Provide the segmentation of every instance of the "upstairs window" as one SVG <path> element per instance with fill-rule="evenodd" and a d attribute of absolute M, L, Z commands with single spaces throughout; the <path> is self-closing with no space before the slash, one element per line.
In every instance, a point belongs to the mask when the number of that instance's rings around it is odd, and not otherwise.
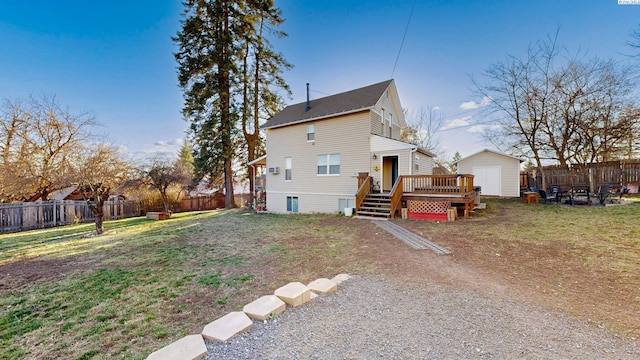
<path fill-rule="evenodd" d="M 317 175 L 340 175 L 340 154 L 330 154 L 328 155 L 319 155 L 317 158 Z"/>
<path fill-rule="evenodd" d="M 307 141 L 314 141 L 315 139 L 315 133 L 314 124 L 310 124 L 308 125 L 307 126 Z"/>

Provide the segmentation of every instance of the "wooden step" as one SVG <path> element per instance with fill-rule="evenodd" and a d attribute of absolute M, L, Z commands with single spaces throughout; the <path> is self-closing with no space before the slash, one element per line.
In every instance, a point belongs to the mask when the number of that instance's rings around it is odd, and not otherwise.
<path fill-rule="evenodd" d="M 384 197 L 389 198 L 389 193 L 368 193 L 367 196 L 374 197 Z"/>
<path fill-rule="evenodd" d="M 366 204 L 370 204 L 375 205 L 379 204 L 384 205 L 390 205 L 391 203 L 391 201 L 389 200 L 384 201 L 378 200 L 379 201 L 374 201 L 366 199 L 361 203 Z"/>
<path fill-rule="evenodd" d="M 387 209 L 375 207 L 371 207 L 363 206 L 359 209 L 358 208 L 358 212 L 368 211 L 369 212 L 382 213 L 386 213 L 387 214 L 391 212 L 391 209 L 387 208 Z"/>
<path fill-rule="evenodd" d="M 391 200 L 388 193 L 371 193 L 366 195 L 363 201 L 356 214 L 358 216 L 373 218 L 378 219 L 387 219 L 391 217 Z"/>
<path fill-rule="evenodd" d="M 357 216 L 361 216 L 376 217 L 380 218 L 378 217 L 388 218 L 390 215 L 389 211 L 385 213 L 381 212 L 360 211 L 357 212 L 357 213 Z"/>

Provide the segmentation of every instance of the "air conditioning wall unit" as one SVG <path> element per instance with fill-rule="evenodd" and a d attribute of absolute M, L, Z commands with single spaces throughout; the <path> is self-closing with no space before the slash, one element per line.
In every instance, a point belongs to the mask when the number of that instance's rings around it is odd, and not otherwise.
<path fill-rule="evenodd" d="M 271 174 L 279 174 L 279 167 L 269 167 L 268 169 L 268 173 Z"/>

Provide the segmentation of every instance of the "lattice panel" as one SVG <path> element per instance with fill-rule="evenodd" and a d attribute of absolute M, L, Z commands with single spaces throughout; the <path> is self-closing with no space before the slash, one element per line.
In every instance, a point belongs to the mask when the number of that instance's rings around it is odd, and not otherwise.
<path fill-rule="evenodd" d="M 408 200 L 407 202 L 408 212 L 423 213 L 442 213 L 446 214 L 448 209 L 450 208 L 450 201 L 428 201 Z"/>

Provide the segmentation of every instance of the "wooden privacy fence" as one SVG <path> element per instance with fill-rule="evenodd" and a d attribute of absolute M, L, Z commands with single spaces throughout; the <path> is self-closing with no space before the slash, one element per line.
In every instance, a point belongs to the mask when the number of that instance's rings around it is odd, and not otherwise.
<path fill-rule="evenodd" d="M 548 166 L 544 167 L 544 174 L 547 186 L 558 185 L 565 189 L 571 188 L 573 186 L 590 186 L 590 190 L 593 192 L 597 191 L 600 186 L 609 185 L 619 186 L 638 185 L 640 182 L 640 159 L 633 159 L 590 164 L 585 170 L 575 166 L 570 167 L 552 166 Z M 521 174 L 521 185 L 529 187 L 535 186 L 542 187 L 542 176 L 538 170 L 533 178 L 533 173 Z"/>
<path fill-rule="evenodd" d="M 213 195 L 200 196 L 188 197 L 182 198 L 180 202 L 179 211 L 183 212 L 190 211 L 211 210 L 225 207 L 225 199 L 224 194 L 211 194 Z"/>
<path fill-rule="evenodd" d="M 43 202 L 38 202 L 14 204 L 0 204 L 0 232 L 15 232 L 27 230 L 73 224 L 83 222 L 91 222 L 96 220 L 87 203 L 83 201 L 45 201 Z M 118 200 L 105 202 L 104 207 L 104 220 L 109 220 L 140 216 L 140 206 L 136 201 Z"/>

